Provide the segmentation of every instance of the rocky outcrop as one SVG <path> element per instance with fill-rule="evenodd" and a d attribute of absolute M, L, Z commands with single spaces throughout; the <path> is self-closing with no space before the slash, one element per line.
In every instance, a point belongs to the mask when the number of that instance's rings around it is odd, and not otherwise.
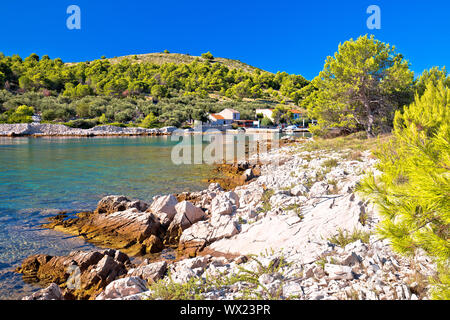
<path fill-rule="evenodd" d="M 57 284 L 53 283 L 46 288 L 38 291 L 29 296 L 24 297 L 22 300 L 64 300 L 63 294 L 60 288 Z"/>
<path fill-rule="evenodd" d="M 204 211 L 198 207 L 194 206 L 191 202 L 187 201 L 182 201 L 175 206 L 176 214 L 171 223 L 167 231 L 166 239 L 167 238 L 167 242 L 171 243 L 176 242 L 179 237 L 183 231 L 191 226 L 197 222 L 206 218 L 206 215 Z"/>
<path fill-rule="evenodd" d="M 88 299 L 94 297 L 98 294 L 110 283 L 120 276 L 127 274 L 127 266 L 130 266 L 130 261 L 127 255 L 119 251 L 109 249 L 104 251 L 91 251 L 87 252 L 77 251 L 72 252 L 67 256 L 59 256 L 37 255 L 31 256 L 24 260 L 16 272 L 23 274 L 24 281 L 35 283 L 53 283 L 64 289 L 63 295 L 67 299 Z M 48 290 L 54 293 L 58 291 L 53 286 Z M 43 297 L 42 293 L 36 295 Z"/>
<path fill-rule="evenodd" d="M 124 196 L 110 195 L 112 196 L 107 196 L 101 199 L 98 204 L 95 212 L 101 214 L 108 214 L 116 212 L 123 211 L 134 208 L 141 212 L 146 210 L 149 206 L 148 204 L 140 200 L 133 201 L 128 198 Z"/>
<path fill-rule="evenodd" d="M 215 170 L 217 173 L 217 177 L 206 180 L 211 183 L 219 183 L 222 188 L 226 190 L 232 190 L 237 187 L 248 183 L 259 177 L 261 173 L 260 164 L 256 161 L 241 161 L 231 164 L 221 164 L 216 166 Z"/>
<path fill-rule="evenodd" d="M 96 127 L 89 129 L 82 129 L 72 128 L 64 125 L 54 124 L 28 123 L 22 123 L 18 124 L 0 124 L 0 136 L 81 136 L 119 136 L 123 135 L 127 136 L 142 135 L 170 135 L 177 129 L 173 127 L 166 127 L 159 129 L 150 129 L 135 127 L 120 127 L 105 125 Z"/>
<path fill-rule="evenodd" d="M 162 196 L 155 196 L 151 205 L 148 212 L 151 212 L 157 216 L 163 226 L 168 227 L 177 213 L 175 207 L 177 205 L 178 201 L 175 196 L 171 195 L 166 195 Z"/>
<path fill-rule="evenodd" d="M 133 277 L 128 277 L 116 280 L 110 283 L 96 298 L 96 300 L 110 300 L 134 295 L 148 291 L 147 290 L 147 283 L 139 277 L 131 276 Z"/>
<path fill-rule="evenodd" d="M 153 213 L 141 211 L 148 206 L 144 202 L 138 201 L 129 201 L 126 197 L 114 196 L 110 196 L 102 199 L 99 203 L 98 207 L 94 212 L 78 214 L 76 218 L 68 218 L 64 215 L 60 215 L 52 219 L 52 221 L 44 226 L 49 228 L 83 237 L 87 241 L 123 251 L 129 254 L 134 255 L 159 252 L 163 249 L 162 239 L 164 234 L 164 231 L 157 217 Z"/>
<path fill-rule="evenodd" d="M 317 151 L 309 152 L 284 147 L 260 156 L 261 167 L 243 162 L 229 167 L 241 177 L 244 172 L 247 181 L 230 191 L 224 191 L 216 182 L 203 191 L 155 197 L 151 205 L 115 196 L 103 199 L 94 213 L 82 213 L 75 219 L 56 218 L 53 224 L 89 239 L 102 240 L 104 244 L 131 249 L 135 253 L 151 253 L 163 248 L 162 239 L 168 244 L 178 244 L 178 261 L 145 261 L 140 265 L 118 270 L 113 266 L 119 263 L 128 266 L 126 259 L 115 254 L 75 254 L 70 260 L 82 270 L 92 270 L 87 273 L 81 272 L 84 293 L 72 292 L 66 293 L 65 289 L 67 259 L 47 256 L 34 256 L 25 261 L 21 269 L 25 277 L 61 284 L 64 297 L 111 299 L 126 299 L 131 300 L 145 298 L 147 294 L 155 298 L 155 292 L 145 286 L 158 281 L 182 283 L 189 281 L 202 287 L 201 296 L 206 299 L 241 299 L 243 292 L 257 299 L 296 299 L 319 300 L 353 299 L 380 300 L 407 299 L 427 299 L 427 277 L 435 275 L 435 267 L 430 259 L 420 253 L 414 261 L 399 257 L 392 251 L 388 241 L 379 239 L 373 234 L 379 219 L 377 210 L 358 196 L 354 189 L 363 173 L 370 169 L 375 163 L 368 152 L 361 153 L 361 161 L 348 160 L 346 153 Z M 210 281 L 220 277 L 220 282 Z"/>
<path fill-rule="evenodd" d="M 167 266 L 168 266 L 166 261 L 162 261 L 153 263 L 151 263 L 147 260 L 137 267 L 129 270 L 128 272 L 128 276 L 135 276 L 139 277 L 144 280 L 145 280 L 149 283 L 153 283 L 163 278 L 167 270 Z"/>

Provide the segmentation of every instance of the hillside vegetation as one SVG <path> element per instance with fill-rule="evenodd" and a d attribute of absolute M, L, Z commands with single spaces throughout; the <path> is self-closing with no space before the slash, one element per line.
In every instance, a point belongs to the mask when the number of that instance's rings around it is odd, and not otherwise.
<path fill-rule="evenodd" d="M 11 115 L 17 111 L 17 107 L 25 105 L 40 113 L 44 121 L 57 122 L 73 121 L 70 125 L 92 126 L 97 124 L 116 123 L 138 125 L 147 117 L 156 117 L 157 121 L 151 121 L 152 126 L 174 125 L 179 126 L 192 120 L 205 120 L 208 112 L 218 112 L 227 107 L 231 107 L 241 111 L 241 119 L 255 119 L 254 110 L 268 105 L 273 108 L 278 103 L 285 104 L 298 102 L 301 98 L 303 88 L 310 83 L 301 75 L 291 75 L 284 72 L 275 74 L 255 68 L 238 61 L 214 57 L 209 51 L 198 58 L 180 54 L 158 53 L 108 59 L 104 58 L 90 62 L 65 63 L 60 59 L 51 59 L 47 56 L 39 57 L 35 53 L 24 59 L 16 55 L 8 57 L 0 54 L 0 98 L 0 122 L 16 122 L 17 117 Z M 30 118 L 22 117 L 22 122 L 27 122 Z"/>

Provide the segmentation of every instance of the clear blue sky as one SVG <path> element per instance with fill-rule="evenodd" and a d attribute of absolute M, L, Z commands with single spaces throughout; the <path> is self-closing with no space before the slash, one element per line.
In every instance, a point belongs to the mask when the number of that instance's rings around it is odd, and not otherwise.
<path fill-rule="evenodd" d="M 300 74 L 311 80 L 323 67 L 325 58 L 336 51 L 339 43 L 368 33 L 383 41 L 396 45 L 397 49 L 412 63 L 411 68 L 417 73 L 436 65 L 450 67 L 450 1 L 446 0 L 381 0 L 345 0 L 287 1 L 283 0 L 267 1 L 240 0 L 214 1 L 133 0 L 121 1 L 75 0 L 9 1 L 0 3 L 0 51 L 7 55 L 18 54 L 24 57 L 34 52 L 40 55 L 48 54 L 52 58 L 60 57 L 66 62 L 86 61 L 99 58 L 103 55 L 110 57 L 132 54 L 159 52 L 167 49 L 171 52 L 199 55 L 209 50 L 216 56 L 236 59 L 272 72 L 283 71 Z M 67 6 L 75 4 L 81 8 L 81 30 L 68 30 L 66 26 Z M 371 3 L 381 7 L 381 30 L 369 30 L 366 25 L 367 15 L 366 10 Z"/>

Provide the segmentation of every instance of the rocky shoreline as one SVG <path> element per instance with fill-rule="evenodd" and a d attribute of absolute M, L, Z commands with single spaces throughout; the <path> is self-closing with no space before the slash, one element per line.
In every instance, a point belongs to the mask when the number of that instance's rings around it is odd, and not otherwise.
<path fill-rule="evenodd" d="M 47 287 L 24 299 L 225 299 L 332 299 L 336 300 L 357 299 L 378 300 L 407 299 L 428 299 L 428 277 L 435 275 L 435 266 L 428 257 L 420 253 L 411 259 L 397 256 L 392 250 L 388 241 L 376 238 L 375 228 L 379 220 L 377 209 L 358 195 L 355 188 L 362 175 L 373 167 L 376 162 L 368 151 L 355 153 L 349 150 L 331 151 L 307 151 L 302 144 L 283 146 L 259 157 L 258 161 L 237 164 L 236 172 L 241 182 L 231 190 L 213 182 L 208 189 L 198 192 L 155 196 L 150 203 L 121 196 L 109 196 L 100 201 L 95 211 L 79 214 L 72 219 L 62 215 L 56 216 L 45 227 L 76 235 L 108 249 L 88 252 L 72 252 L 68 256 L 56 257 L 37 255 L 27 258 L 17 270 L 24 275 L 24 279 Z M 168 248 L 176 248 L 177 256 L 173 259 L 166 259 L 162 256 L 132 263 L 129 256 L 150 256 Z M 70 286 L 74 269 L 77 270 L 77 287 Z"/>
<path fill-rule="evenodd" d="M 89 129 L 79 129 L 57 124 L 25 123 L 18 124 L 0 124 L 0 136 L 11 137 L 31 136 L 34 137 L 61 136 L 87 137 L 102 136 L 150 136 L 169 135 L 177 129 L 174 127 L 167 127 L 155 129 L 149 129 L 137 127 L 120 127 L 107 125 L 99 126 Z"/>

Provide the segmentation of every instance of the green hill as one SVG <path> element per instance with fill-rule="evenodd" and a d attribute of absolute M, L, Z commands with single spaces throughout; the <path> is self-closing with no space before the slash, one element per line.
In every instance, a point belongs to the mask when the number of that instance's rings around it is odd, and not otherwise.
<path fill-rule="evenodd" d="M 151 125 L 171 125 L 182 126 L 197 120 L 206 119 L 208 113 L 219 112 L 226 107 L 240 110 L 242 119 L 254 119 L 254 109 L 268 106 L 272 108 L 280 103 L 292 106 L 301 99 L 309 82 L 300 75 L 292 75 L 284 72 L 270 73 L 236 60 L 214 57 L 209 52 L 199 57 L 174 53 L 156 53 L 99 59 L 92 61 L 72 63 L 64 63 L 60 58 L 52 59 L 46 55 L 40 57 L 34 53 L 24 59 L 16 55 L 8 56 L 0 55 L 0 122 L 29 121 L 29 117 L 20 113 L 20 106 L 32 107 L 35 112 L 42 115 L 43 121 L 56 122 L 79 121 L 72 125 L 87 126 L 103 123 L 139 124 L 148 116 L 157 121 L 151 121 Z"/>
<path fill-rule="evenodd" d="M 197 59 L 203 62 L 209 61 L 199 56 L 192 56 L 188 54 L 172 53 L 150 53 L 146 54 L 130 55 L 112 58 L 107 59 L 113 64 L 119 63 L 125 59 L 129 59 L 141 63 L 143 62 L 156 64 L 161 65 L 165 63 L 186 64 L 192 63 Z M 215 57 L 209 62 L 214 63 L 218 63 L 223 65 L 231 69 L 238 69 L 242 70 L 246 72 L 253 72 L 257 70 L 265 71 L 242 62 L 238 60 L 229 59 L 225 58 Z"/>

